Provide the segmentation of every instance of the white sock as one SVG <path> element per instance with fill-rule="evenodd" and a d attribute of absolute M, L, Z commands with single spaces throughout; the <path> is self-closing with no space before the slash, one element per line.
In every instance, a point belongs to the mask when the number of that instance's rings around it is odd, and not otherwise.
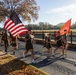
<path fill-rule="evenodd" d="M 25 55 L 23 51 L 23 57 L 27 56 Z"/>

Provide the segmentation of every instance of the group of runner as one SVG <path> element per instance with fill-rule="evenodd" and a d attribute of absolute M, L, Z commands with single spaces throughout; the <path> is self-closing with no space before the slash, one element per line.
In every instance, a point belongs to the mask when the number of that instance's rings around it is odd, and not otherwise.
<path fill-rule="evenodd" d="M 63 50 L 62 51 L 62 54 L 64 58 L 65 56 L 65 51 L 67 54 L 67 51 L 66 51 L 68 47 L 67 36 L 66 34 L 67 30 L 64 30 L 64 35 L 61 36 L 60 33 L 60 31 L 57 31 L 55 35 L 56 39 L 55 37 L 56 47 L 53 52 L 52 49 L 52 42 L 50 38 L 51 36 L 52 35 L 48 34 L 47 35 L 45 38 L 44 46 L 48 49 L 44 52 L 49 52 L 50 53 L 50 57 L 54 56 L 52 55 L 56 53 L 55 52 L 59 49 Z"/>
<path fill-rule="evenodd" d="M 66 37 L 66 30 L 64 31 L 65 33 L 63 37 L 62 39 L 62 35 L 61 37 L 59 30 L 56 34 L 56 41 L 55 39 L 56 45 L 56 49 L 55 47 L 54 51 L 52 51 L 52 47 L 51 34 L 47 34 L 47 36 L 45 36 L 44 43 L 44 48 L 45 46 L 47 50 L 44 52 L 48 52 L 50 55 L 51 58 L 53 55 L 57 50 L 59 47 L 62 51 L 62 55 L 64 56 L 64 52 L 68 47 L 68 45 Z M 26 44 L 25 47 L 25 51 L 23 52 L 23 56 L 24 58 L 30 49 L 32 59 L 31 60 L 32 63 L 35 63 L 34 56 L 34 52 L 33 48 L 34 50 L 33 46 L 34 40 L 34 36 L 30 29 L 29 29 L 26 35 L 24 41 L 25 39 Z M 18 40 L 17 39 L 19 38 L 14 38 L 10 33 L 10 40 L 9 38 L 10 44 L 8 42 L 8 38 L 7 33 L 5 30 L 2 34 L 1 40 L 4 42 L 5 52 L 7 52 L 7 49 L 9 45 L 12 45 L 13 49 L 13 54 L 15 54 L 16 49 L 17 51 L 18 45 Z"/>

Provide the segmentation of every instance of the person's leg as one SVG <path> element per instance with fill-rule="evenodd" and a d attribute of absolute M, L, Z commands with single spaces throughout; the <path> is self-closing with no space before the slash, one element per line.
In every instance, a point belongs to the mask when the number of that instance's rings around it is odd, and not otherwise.
<path fill-rule="evenodd" d="M 28 50 L 25 50 L 23 53 L 23 57 L 25 57 L 28 52 Z"/>
<path fill-rule="evenodd" d="M 49 49 L 50 53 L 50 56 L 52 56 L 52 48 Z"/>
<path fill-rule="evenodd" d="M 15 54 L 16 49 L 17 51 L 17 46 L 14 46 L 13 49 L 13 54 Z"/>
<path fill-rule="evenodd" d="M 31 54 L 32 58 L 33 60 L 34 58 L 34 53 L 33 49 L 30 49 Z"/>
<path fill-rule="evenodd" d="M 48 42 L 48 45 L 46 45 L 47 50 L 44 51 L 44 53 L 49 53 L 51 46 Z"/>
<path fill-rule="evenodd" d="M 5 52 L 7 52 L 7 42 L 4 42 Z"/>
<path fill-rule="evenodd" d="M 10 40 L 8 38 L 8 46 L 10 46 Z"/>
<path fill-rule="evenodd" d="M 48 53 L 50 51 L 48 49 L 44 51 L 44 53 Z"/>
<path fill-rule="evenodd" d="M 35 63 L 34 56 L 34 50 L 32 49 L 30 49 L 32 59 L 32 63 Z"/>
<path fill-rule="evenodd" d="M 57 46 L 54 50 L 54 54 L 58 49 L 58 48 Z"/>
<path fill-rule="evenodd" d="M 13 54 L 15 54 L 15 52 L 17 49 L 17 44 L 16 43 L 12 43 L 13 50 Z"/>
<path fill-rule="evenodd" d="M 23 57 L 25 57 L 29 50 L 29 44 L 25 43 L 25 51 L 23 53 Z"/>
<path fill-rule="evenodd" d="M 60 47 L 62 50 L 62 55 L 64 55 L 64 46 L 60 46 Z"/>
<path fill-rule="evenodd" d="M 66 44 L 65 49 L 65 53 L 67 53 L 68 45 L 69 44 Z"/>

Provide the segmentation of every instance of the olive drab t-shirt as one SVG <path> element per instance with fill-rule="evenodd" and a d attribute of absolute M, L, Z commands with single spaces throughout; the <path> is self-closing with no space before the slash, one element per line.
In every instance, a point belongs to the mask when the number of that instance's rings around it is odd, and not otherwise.
<path fill-rule="evenodd" d="M 67 43 L 68 39 L 68 37 L 65 33 L 63 36 L 62 34 L 63 41 Z"/>
<path fill-rule="evenodd" d="M 62 37 L 61 36 L 57 36 L 56 39 L 57 41 L 58 39 L 57 43 L 63 42 L 62 41 Z M 60 40 L 59 41 L 59 39 L 60 39 Z"/>
<path fill-rule="evenodd" d="M 25 39 L 28 39 L 30 37 L 30 39 L 25 42 L 27 43 L 31 43 L 31 39 L 30 35 L 28 34 L 26 34 Z"/>

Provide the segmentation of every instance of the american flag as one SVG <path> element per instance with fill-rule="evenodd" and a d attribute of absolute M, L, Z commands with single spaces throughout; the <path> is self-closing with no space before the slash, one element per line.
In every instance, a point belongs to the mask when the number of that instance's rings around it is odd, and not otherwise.
<path fill-rule="evenodd" d="M 16 37 L 18 35 L 26 34 L 27 30 L 28 31 L 25 27 L 23 23 L 21 21 L 15 11 L 14 10 L 10 16 L 11 17 L 7 19 L 4 24 L 4 29 L 9 31 L 12 35 L 14 37 Z"/>

